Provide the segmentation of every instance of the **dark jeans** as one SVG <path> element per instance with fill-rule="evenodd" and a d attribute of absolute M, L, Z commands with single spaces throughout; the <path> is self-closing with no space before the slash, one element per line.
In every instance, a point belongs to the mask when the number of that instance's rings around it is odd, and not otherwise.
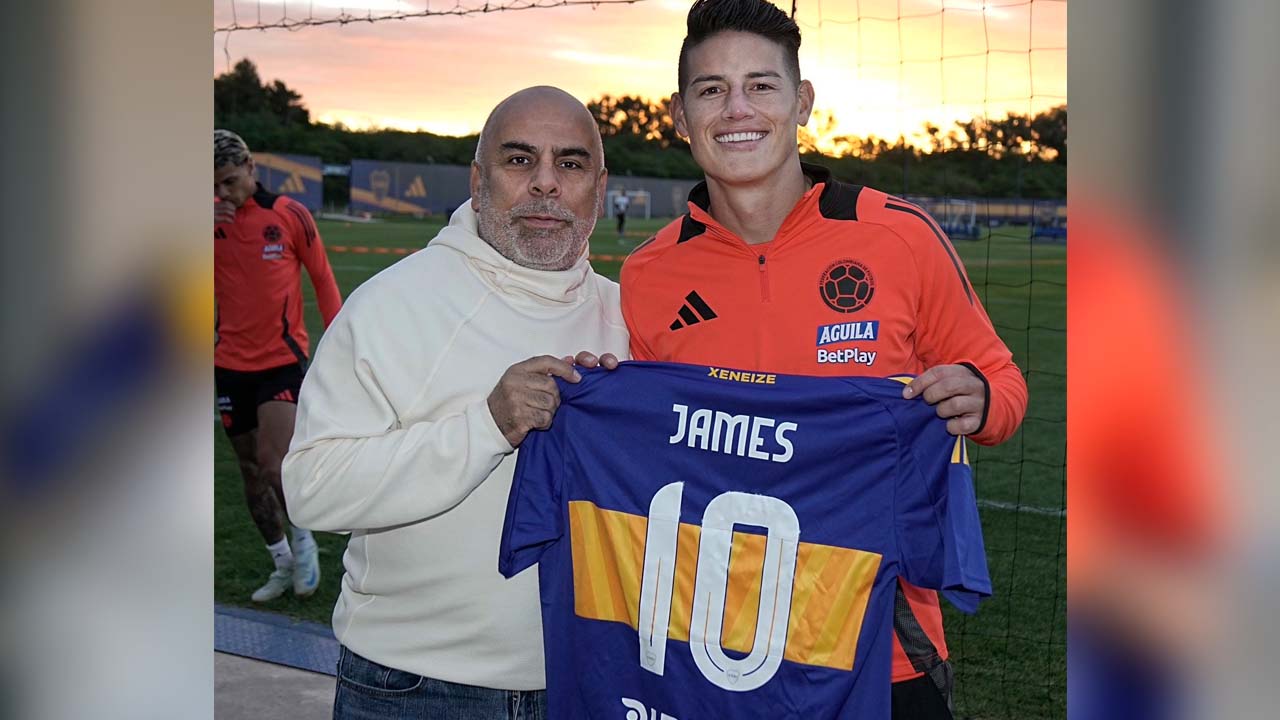
<path fill-rule="evenodd" d="M 416 718 L 435 720 L 543 720 L 547 717 L 545 691 L 507 691 L 463 685 L 424 677 L 390 668 L 369 660 L 342 647 L 338 668 L 337 687 L 334 708 L 334 720 L 390 720 Z"/>

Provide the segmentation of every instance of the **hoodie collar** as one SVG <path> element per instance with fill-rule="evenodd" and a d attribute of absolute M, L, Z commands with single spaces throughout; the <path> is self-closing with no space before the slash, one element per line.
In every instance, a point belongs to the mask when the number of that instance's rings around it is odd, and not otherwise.
<path fill-rule="evenodd" d="M 468 198 L 453 214 L 449 223 L 428 245 L 448 248 L 462 254 L 480 279 L 500 294 L 517 301 L 529 301 L 536 304 L 552 303 L 570 305 L 583 301 L 592 286 L 588 281 L 592 271 L 586 250 L 569 269 L 561 271 L 549 271 L 527 268 L 512 261 L 502 255 L 479 236 L 477 216 Z"/>

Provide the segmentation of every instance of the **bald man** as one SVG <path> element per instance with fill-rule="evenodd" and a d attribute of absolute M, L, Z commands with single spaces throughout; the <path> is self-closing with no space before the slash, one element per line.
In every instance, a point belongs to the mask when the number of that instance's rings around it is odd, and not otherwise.
<path fill-rule="evenodd" d="M 283 484 L 291 519 L 306 528 L 351 532 L 333 630 L 342 645 L 333 717 L 544 718 L 545 714 L 543 650 L 536 572 L 504 580 L 497 570 L 498 547 L 517 449 L 529 431 L 548 427 L 560 401 L 553 376 L 577 382 L 571 353 L 592 349 L 610 368 L 628 352 L 628 339 L 616 284 L 591 270 L 587 250 L 607 178 L 600 136 L 591 115 L 579 101 L 555 88 L 535 86 L 510 96 L 492 111 L 481 134 L 471 172 L 472 197 L 425 248 L 375 276 L 355 290 L 322 340 L 302 388 L 295 435 L 283 465 Z M 597 356 L 583 352 L 577 359 L 593 367 Z"/>

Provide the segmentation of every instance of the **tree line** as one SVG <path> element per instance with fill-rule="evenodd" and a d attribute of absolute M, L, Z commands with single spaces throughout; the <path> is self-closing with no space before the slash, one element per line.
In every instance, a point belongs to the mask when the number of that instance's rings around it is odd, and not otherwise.
<path fill-rule="evenodd" d="M 1067 108 L 1064 104 L 1034 115 L 1011 114 L 1002 118 L 976 118 L 944 127 L 926 124 L 916 140 L 836 135 L 837 120 L 830 111 L 817 111 L 798 136 L 802 159 L 829 167 L 837 178 L 895 193 L 991 197 L 1056 198 L 1066 197 Z M 281 81 L 263 82 L 253 62 L 245 58 L 214 80 L 215 125 L 239 132 L 252 149 L 320 156 L 327 163 L 345 164 L 356 158 L 386 161 L 468 164 L 473 156 L 476 136 L 455 137 L 388 129 L 355 131 L 340 125 L 313 122 L 300 94 Z M 640 97 L 603 95 L 587 104 L 600 129 L 611 174 L 675 178 L 702 177 L 685 141 L 676 134 L 669 110 L 670 98 L 655 100 Z M 325 198 L 346 198 L 346 178 L 325 178 Z M 835 148 L 833 153 L 822 153 L 818 147 Z"/>

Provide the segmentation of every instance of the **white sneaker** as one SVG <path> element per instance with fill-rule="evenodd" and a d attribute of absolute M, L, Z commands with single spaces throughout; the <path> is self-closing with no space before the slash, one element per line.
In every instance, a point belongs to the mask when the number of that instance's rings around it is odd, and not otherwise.
<path fill-rule="evenodd" d="M 320 568 L 318 560 L 318 549 L 316 543 L 312 542 L 296 550 L 294 555 L 295 563 L 292 579 L 294 592 L 297 597 L 307 597 L 314 593 L 318 587 L 320 579 Z"/>
<path fill-rule="evenodd" d="M 280 597 L 290 586 L 294 574 L 291 569 L 276 569 L 269 577 L 267 583 L 252 594 L 251 599 L 255 602 L 266 602 Z"/>

